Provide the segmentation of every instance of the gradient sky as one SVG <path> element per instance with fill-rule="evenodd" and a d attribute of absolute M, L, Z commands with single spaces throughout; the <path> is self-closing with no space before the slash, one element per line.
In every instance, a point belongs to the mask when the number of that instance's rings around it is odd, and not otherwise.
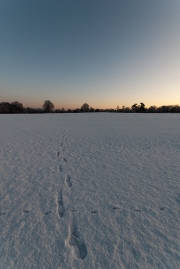
<path fill-rule="evenodd" d="M 9 102 L 18 101 L 23 103 L 24 107 L 42 107 L 44 100 L 51 100 L 57 108 L 79 108 L 85 102 L 95 108 L 115 108 L 119 105 L 131 106 L 135 103 L 144 102 L 147 108 L 151 105 L 169 105 L 180 104 L 180 0 L 0 0 L 0 102 L 5 101 Z"/>

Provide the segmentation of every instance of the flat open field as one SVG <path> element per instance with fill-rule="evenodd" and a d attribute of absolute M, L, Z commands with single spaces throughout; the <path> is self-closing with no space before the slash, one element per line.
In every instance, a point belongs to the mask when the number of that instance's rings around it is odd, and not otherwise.
<path fill-rule="evenodd" d="M 76 114 L 0 115 L 0 214 L 0 269 L 19 269 L 72 269 L 156 269 L 167 268 L 171 269 L 180 268 L 180 118 L 180 114 L 137 114 L 83 113 Z"/>

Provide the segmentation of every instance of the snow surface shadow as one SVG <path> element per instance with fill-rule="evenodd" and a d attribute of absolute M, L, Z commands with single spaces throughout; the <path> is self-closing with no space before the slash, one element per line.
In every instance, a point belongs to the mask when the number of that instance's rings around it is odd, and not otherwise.
<path fill-rule="evenodd" d="M 83 241 L 78 232 L 77 226 L 76 225 L 74 221 L 70 224 L 69 229 L 69 233 L 68 242 L 70 246 L 72 249 L 73 255 L 78 258 L 83 259 L 87 256 L 87 250 L 85 245 Z"/>
<path fill-rule="evenodd" d="M 62 190 L 61 190 L 58 195 L 57 200 L 57 210 L 60 217 L 63 217 L 65 212 L 63 201 L 63 199 Z"/>
<path fill-rule="evenodd" d="M 64 171 L 63 170 L 61 165 L 60 164 L 58 168 L 59 172 L 60 172 Z"/>
<path fill-rule="evenodd" d="M 61 155 L 60 154 L 59 150 L 57 153 L 57 156 Z"/>
<path fill-rule="evenodd" d="M 67 160 L 64 156 L 62 159 L 63 162 L 67 162 Z"/>
<path fill-rule="evenodd" d="M 71 187 L 72 185 L 71 179 L 70 175 L 66 175 L 65 178 L 65 182 L 68 187 Z"/>
<path fill-rule="evenodd" d="M 0 213 L 0 216 L 2 216 L 6 214 L 7 213 Z"/>

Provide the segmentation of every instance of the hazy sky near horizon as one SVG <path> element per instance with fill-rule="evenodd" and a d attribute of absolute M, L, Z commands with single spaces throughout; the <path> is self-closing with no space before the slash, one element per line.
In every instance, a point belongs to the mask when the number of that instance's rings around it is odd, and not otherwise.
<path fill-rule="evenodd" d="M 63 0 L 0 0 L 0 102 L 5 101 L 9 102 L 18 101 L 23 103 L 24 107 L 42 107 L 44 100 L 51 100 L 57 108 L 77 108 L 86 102 L 94 108 L 115 108 L 119 105 L 131 106 L 135 103 L 144 102 L 147 107 L 151 105 L 167 105 L 180 104 L 180 0 L 174 0 Z"/>

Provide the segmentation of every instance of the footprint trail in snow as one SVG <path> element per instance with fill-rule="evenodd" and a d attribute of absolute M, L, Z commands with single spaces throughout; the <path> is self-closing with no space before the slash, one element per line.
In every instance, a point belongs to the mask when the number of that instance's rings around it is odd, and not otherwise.
<path fill-rule="evenodd" d="M 66 186 L 71 187 L 72 185 L 71 178 L 69 174 L 68 173 L 65 177 L 65 180 Z"/>
<path fill-rule="evenodd" d="M 64 216 L 65 211 L 64 207 L 63 200 L 62 190 L 61 190 L 58 195 L 57 200 L 57 209 L 58 213 L 61 218 Z"/>
<path fill-rule="evenodd" d="M 87 250 L 85 245 L 83 241 L 78 232 L 77 226 L 76 226 L 74 222 L 73 221 L 69 227 L 69 234 L 68 241 L 69 245 L 71 248 L 73 256 L 74 256 L 83 260 L 87 255 Z"/>

